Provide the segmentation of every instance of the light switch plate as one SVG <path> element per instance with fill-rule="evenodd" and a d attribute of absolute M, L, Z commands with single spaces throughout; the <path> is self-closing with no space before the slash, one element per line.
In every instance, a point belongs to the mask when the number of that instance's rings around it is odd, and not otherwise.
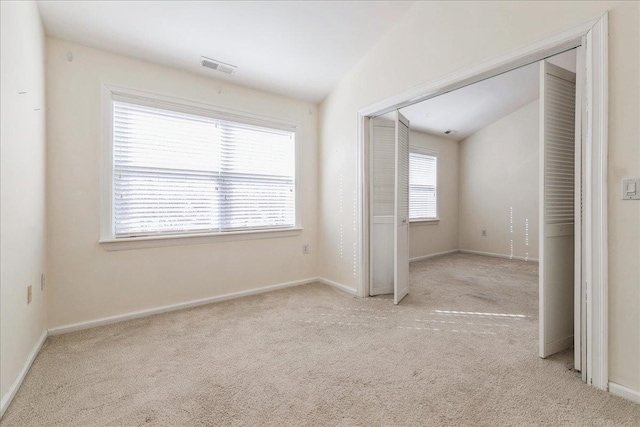
<path fill-rule="evenodd" d="M 630 179 L 622 179 L 622 200 L 640 200 L 640 178 Z"/>

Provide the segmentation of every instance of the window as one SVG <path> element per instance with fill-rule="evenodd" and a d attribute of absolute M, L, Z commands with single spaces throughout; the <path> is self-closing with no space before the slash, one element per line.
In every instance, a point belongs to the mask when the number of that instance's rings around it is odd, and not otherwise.
<path fill-rule="evenodd" d="M 111 93 L 110 108 L 111 138 L 111 157 L 109 233 L 100 240 L 111 240 L 172 235 L 225 234 L 237 232 L 293 229 L 298 226 L 296 203 L 296 127 L 239 116 L 174 104 Z"/>
<path fill-rule="evenodd" d="M 430 155 L 414 152 L 410 152 L 409 165 L 409 214 L 410 220 L 422 220 L 437 219 L 437 157 L 434 155 Z"/>

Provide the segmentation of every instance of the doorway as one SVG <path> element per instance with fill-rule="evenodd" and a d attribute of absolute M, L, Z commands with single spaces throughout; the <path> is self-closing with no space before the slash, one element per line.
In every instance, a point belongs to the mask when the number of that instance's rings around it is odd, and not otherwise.
<path fill-rule="evenodd" d="M 574 248 L 579 241 L 580 231 L 573 233 L 580 213 L 580 164 L 576 165 L 575 120 L 575 88 L 576 50 L 572 49 L 544 60 L 404 108 L 397 113 L 371 119 L 371 167 L 370 295 L 393 294 L 396 303 L 407 294 L 406 273 L 400 277 L 403 293 L 398 298 L 394 285 L 397 266 L 446 254 L 457 250 L 482 257 L 467 257 L 469 262 L 496 257 L 535 263 L 535 270 L 541 271 L 534 298 L 529 295 L 529 280 L 521 285 L 528 290 L 513 288 L 500 273 L 517 274 L 518 268 L 500 264 L 494 275 L 495 283 L 470 280 L 468 292 L 461 292 L 494 304 L 481 304 L 479 300 L 459 301 L 465 308 L 453 306 L 449 309 L 475 312 L 490 311 L 495 315 L 504 314 L 507 306 L 518 306 L 516 294 L 521 295 L 523 308 L 539 312 L 533 316 L 539 326 L 539 356 L 545 358 L 573 347 L 580 348 L 580 336 L 574 338 L 574 280 L 581 272 L 574 273 Z M 404 216 L 401 229 L 394 226 L 395 164 L 399 164 L 395 151 L 397 126 L 402 126 L 404 136 L 409 135 L 408 234 Z M 471 275 L 463 265 L 451 258 L 451 277 Z M 407 241 L 394 246 L 397 236 L 410 240 L 409 255 L 392 252 L 398 248 L 407 249 Z M 579 350 L 574 365 L 577 371 L 582 370 Z M 513 293 L 513 301 L 501 294 L 500 289 Z M 524 275 L 531 277 L 531 268 L 522 266 Z M 413 286 L 422 288 L 423 284 L 413 277 Z"/>
<path fill-rule="evenodd" d="M 367 191 L 370 176 L 366 166 L 369 153 L 364 142 L 368 140 L 370 118 L 422 101 L 521 66 L 535 62 L 571 48 L 578 48 L 579 65 L 577 78 L 579 114 L 579 143 L 585 166 L 583 202 L 584 222 L 581 226 L 584 244 L 579 252 L 581 269 L 579 300 L 587 291 L 591 297 L 585 304 L 580 330 L 586 338 L 581 350 L 586 353 L 584 369 L 586 381 L 600 388 L 606 389 L 606 303 L 606 277 L 603 273 L 606 269 L 606 226 L 602 221 L 606 216 L 606 157 L 601 154 L 606 151 L 606 56 L 605 48 L 607 15 L 600 19 L 505 56 L 428 84 L 378 103 L 360 111 L 359 130 L 359 180 L 362 184 L 358 194 L 360 212 L 358 228 L 360 237 L 358 296 L 368 296 L 369 270 L 369 195 Z"/>

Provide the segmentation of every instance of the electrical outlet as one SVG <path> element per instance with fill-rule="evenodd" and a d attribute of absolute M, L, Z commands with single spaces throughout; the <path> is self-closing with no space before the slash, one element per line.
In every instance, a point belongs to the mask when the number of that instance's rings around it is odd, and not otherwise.
<path fill-rule="evenodd" d="M 30 304 L 32 300 L 32 287 L 30 284 L 27 289 L 27 304 Z"/>
<path fill-rule="evenodd" d="M 43 272 L 41 275 L 41 291 L 44 291 L 45 287 L 45 276 Z"/>
<path fill-rule="evenodd" d="M 483 229 L 482 232 L 482 236 L 485 237 L 487 236 L 487 230 Z"/>
<path fill-rule="evenodd" d="M 309 252 L 309 245 L 307 244 L 303 244 L 302 247 L 302 254 L 308 254 Z"/>

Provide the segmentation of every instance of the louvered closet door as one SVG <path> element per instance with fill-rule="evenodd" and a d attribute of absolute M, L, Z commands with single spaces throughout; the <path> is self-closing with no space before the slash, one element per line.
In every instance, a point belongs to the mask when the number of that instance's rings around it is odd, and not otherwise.
<path fill-rule="evenodd" d="M 540 158 L 541 162 L 540 229 L 540 244 L 539 345 L 539 355 L 544 358 L 571 347 L 574 341 L 574 270 L 575 160 L 575 74 L 542 60 L 540 69 L 541 143 Z"/>
<path fill-rule="evenodd" d="M 395 157 L 396 162 L 395 173 L 395 179 L 396 189 L 395 193 L 394 238 L 394 304 L 398 304 L 409 292 L 409 121 L 398 112 L 396 112 Z"/>
<path fill-rule="evenodd" d="M 373 118 L 370 123 L 371 147 L 371 187 L 370 248 L 370 296 L 394 293 L 394 216 L 395 194 L 395 121 L 381 118 Z"/>

